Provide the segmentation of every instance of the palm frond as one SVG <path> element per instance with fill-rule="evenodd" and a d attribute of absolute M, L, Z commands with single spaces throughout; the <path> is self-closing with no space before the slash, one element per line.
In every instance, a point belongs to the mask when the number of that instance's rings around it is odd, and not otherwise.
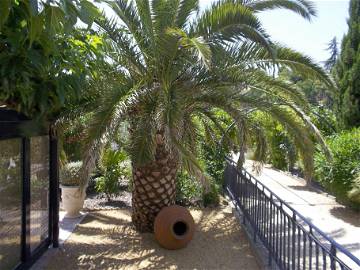
<path fill-rule="evenodd" d="M 138 48 L 136 43 L 129 37 L 128 32 L 125 28 L 119 26 L 117 20 L 114 18 L 107 18 L 104 13 L 103 16 L 95 21 L 100 31 L 104 32 L 110 39 L 109 46 L 111 49 L 110 53 L 113 57 L 111 58 L 122 66 L 127 68 L 130 73 L 137 74 L 143 74 L 145 70 L 144 61 L 144 57 Z"/>
<path fill-rule="evenodd" d="M 276 9 L 280 9 L 278 8 L 289 10 L 299 14 L 300 15 L 304 18 L 310 21 L 315 15 L 316 17 L 316 10 L 314 5 L 312 2 L 305 0 L 257 0 L 253 1 L 250 1 L 246 4 L 245 5 L 255 11 L 262 11 Z"/>
<path fill-rule="evenodd" d="M 147 36 L 144 32 L 143 27 L 138 15 L 136 7 L 133 1 L 121 0 L 104 0 L 112 9 L 127 29 L 128 30 L 128 34 L 132 36 L 136 42 L 139 49 L 142 53 L 146 60 L 148 53 L 150 53 Z"/>
<path fill-rule="evenodd" d="M 201 36 L 210 42 L 215 42 L 217 41 L 223 43 L 227 41 L 233 42 L 243 38 L 255 41 L 262 45 L 266 48 L 270 50 L 270 44 L 268 36 L 262 27 L 260 22 L 250 9 L 240 4 L 229 2 L 231 1 L 220 1 L 215 3 L 208 9 L 203 12 L 199 17 L 190 27 L 190 36 Z"/>
<path fill-rule="evenodd" d="M 176 27 L 181 28 L 185 28 L 185 27 L 189 20 L 191 15 L 194 13 L 192 12 L 198 12 L 199 10 L 199 1 L 197 0 L 181 0 L 179 4 L 179 6 L 176 18 Z"/>

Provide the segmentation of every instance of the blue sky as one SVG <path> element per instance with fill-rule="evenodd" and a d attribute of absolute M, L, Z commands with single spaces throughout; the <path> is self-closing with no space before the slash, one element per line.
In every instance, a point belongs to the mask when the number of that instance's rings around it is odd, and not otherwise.
<path fill-rule="evenodd" d="M 301 17 L 291 12 L 283 10 L 261 12 L 260 17 L 264 27 L 271 36 L 273 40 L 288 46 L 310 56 L 318 62 L 326 60 L 329 56 L 325 49 L 327 47 L 327 43 L 335 36 L 337 37 L 339 42 L 347 31 L 347 25 L 346 21 L 348 17 L 348 10 L 349 0 L 315 0 L 314 2 L 317 8 L 318 16 L 311 22 L 306 21 Z M 200 0 L 200 4 L 202 9 L 215 0 Z"/>

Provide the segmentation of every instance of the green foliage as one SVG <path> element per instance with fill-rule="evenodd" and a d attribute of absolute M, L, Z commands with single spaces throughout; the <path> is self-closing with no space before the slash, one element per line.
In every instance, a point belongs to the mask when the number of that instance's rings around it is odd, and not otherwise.
<path fill-rule="evenodd" d="M 280 70 L 279 76 L 282 80 L 291 82 L 296 88 L 298 92 L 305 96 L 307 101 L 313 106 L 320 106 L 325 107 L 331 109 L 333 106 L 334 92 L 332 88 L 321 80 L 307 78 L 297 73 L 287 69 Z"/>
<path fill-rule="evenodd" d="M 333 111 L 333 110 L 329 109 L 324 106 L 313 106 L 311 110 L 311 114 L 310 114 L 312 121 L 319 129 L 324 136 L 328 136 L 332 135 L 337 132 L 338 126 L 336 115 Z"/>
<path fill-rule="evenodd" d="M 335 75 L 339 82 L 339 86 L 340 90 L 338 104 L 343 123 L 346 128 L 356 127 L 360 127 L 360 2 L 357 0 L 350 0 L 348 25 L 349 27 L 348 33 L 343 37 L 340 56 L 334 70 Z"/>
<path fill-rule="evenodd" d="M 190 175 L 187 172 L 183 171 L 177 174 L 176 185 L 176 202 L 181 205 L 196 205 L 200 203 L 202 199 L 202 193 L 203 187 L 202 187 L 200 182 L 194 177 Z"/>
<path fill-rule="evenodd" d="M 328 44 L 327 50 L 330 54 L 330 57 L 325 61 L 324 62 L 324 66 L 326 70 L 331 71 L 336 64 L 337 61 L 339 56 L 339 52 L 337 39 L 335 36 Z"/>
<path fill-rule="evenodd" d="M 312 3 L 302 0 L 266 1 L 260 4 L 255 1 L 218 1 L 192 18 L 192 14 L 198 11 L 198 1 L 165 1 L 107 1 L 117 18 L 102 17 L 96 20 L 100 33 L 106 37 L 107 51 L 108 58 L 113 65 L 113 72 L 120 78 L 116 81 L 103 80 L 107 86 L 98 99 L 92 100 L 95 108 L 86 131 L 88 135 L 85 153 L 85 163 L 90 170 L 102 145 L 106 144 L 119 130 L 121 123 L 128 122 L 130 147 L 129 152 L 133 167 L 145 166 L 156 159 L 157 135 L 162 135 L 165 147 L 173 157 L 179 159 L 179 166 L 196 176 L 204 172 L 205 165 L 198 161 L 201 141 L 210 139 L 221 145 L 225 142 L 233 149 L 237 149 L 243 154 L 250 137 L 256 138 L 258 158 L 264 159 L 264 129 L 262 125 L 252 120 L 250 115 L 254 111 L 265 111 L 270 117 L 284 125 L 302 154 L 306 163 L 305 170 L 311 173 L 313 148 L 312 138 L 316 138 L 325 148 L 321 135 L 306 115 L 307 102 L 292 84 L 283 81 L 273 76 L 279 69 L 286 68 L 306 78 L 322 80 L 327 86 L 331 86 L 332 82 L 325 71 L 310 58 L 289 48 L 277 44 L 270 39 L 258 17 L 258 11 L 280 8 L 288 9 L 309 20 L 315 13 Z M 213 169 L 209 170 L 217 177 L 218 166 L 209 164 Z"/>
<path fill-rule="evenodd" d="M 296 159 L 296 155 L 295 148 L 289 137 L 289 136 L 283 126 L 276 122 L 273 122 L 273 128 L 268 130 L 267 134 L 269 142 L 269 160 L 272 165 L 276 168 L 282 170 L 289 170 L 293 168 Z"/>
<path fill-rule="evenodd" d="M 83 138 L 85 137 L 84 130 L 88 122 L 89 116 L 87 115 L 81 115 L 77 118 L 66 122 L 66 127 L 63 128 L 64 132 L 61 135 L 63 143 L 62 145 L 66 156 L 67 160 L 71 161 L 80 160 L 82 157 L 83 142 L 84 144 Z"/>
<path fill-rule="evenodd" d="M 58 1 L 32 0 L 5 0 L 1 2 L 0 27 L 0 104 L 20 111 L 31 117 L 41 117 L 54 118 L 69 100 L 78 98 L 80 91 L 85 84 L 87 76 L 91 76 L 91 68 L 95 63 L 94 59 L 98 53 L 97 44 L 101 41 L 95 41 L 98 36 L 73 29 L 78 17 L 82 18 L 84 14 L 88 15 L 85 21 L 90 26 L 95 14 L 96 7 L 86 0 L 79 1 L 63 0 Z"/>
<path fill-rule="evenodd" d="M 95 189 L 99 192 L 105 193 L 106 197 L 110 201 L 112 196 L 116 196 L 121 190 L 119 181 L 130 177 L 130 171 L 127 164 L 128 158 L 125 152 L 117 150 L 113 150 L 109 148 L 104 148 L 100 161 L 99 167 L 102 175 L 95 179 L 96 184 Z"/>
<path fill-rule="evenodd" d="M 225 160 L 225 156 L 227 155 L 229 151 L 227 151 L 226 147 L 222 146 L 210 145 L 206 143 L 201 143 L 202 149 L 201 158 L 205 166 L 205 170 L 208 175 L 211 176 L 217 185 L 222 186 L 223 182 L 223 176 L 226 164 Z"/>
<path fill-rule="evenodd" d="M 348 196 L 350 191 L 359 187 L 357 182 L 355 181 L 356 177 L 360 171 L 360 128 L 349 131 L 344 131 L 338 134 L 328 137 L 327 142 L 333 154 L 333 159 L 330 163 L 321 152 L 317 152 L 315 158 L 315 175 L 317 180 L 326 188 L 331 192 L 341 201 L 354 206 L 360 207 L 359 202 L 355 199 L 353 195 Z"/>
<path fill-rule="evenodd" d="M 218 205 L 220 200 L 219 195 L 221 191 L 221 185 L 218 185 L 214 179 L 209 176 L 205 184 L 201 183 L 196 177 L 192 176 L 185 171 L 182 171 L 177 174 L 176 187 L 176 203 L 187 206 L 189 205 L 202 206 L 208 207 L 209 206 L 214 206 Z"/>
<path fill-rule="evenodd" d="M 353 183 L 352 188 L 348 193 L 348 196 L 350 200 L 358 205 L 360 205 L 360 173 L 358 173 L 356 178 L 355 178 Z"/>
<path fill-rule="evenodd" d="M 271 164 L 276 168 L 282 170 L 290 170 L 294 168 L 295 163 L 298 159 L 298 157 L 294 142 L 291 135 L 283 125 L 279 122 L 272 119 L 266 114 L 258 112 L 253 114 L 254 120 L 255 121 L 259 122 L 263 125 L 265 130 L 264 133 L 266 141 L 266 149 L 267 149 L 265 161 Z"/>
<path fill-rule="evenodd" d="M 62 185 L 67 186 L 79 186 L 81 181 L 81 175 L 80 170 L 82 166 L 82 162 L 80 161 L 76 161 L 78 162 L 70 162 L 64 165 L 60 170 L 60 181 Z"/>
<path fill-rule="evenodd" d="M 211 179 L 209 185 L 208 190 L 204 190 L 202 200 L 203 200 L 203 204 L 205 207 L 212 206 L 218 206 L 220 201 L 220 195 L 222 190 L 222 186 L 217 184 L 213 179 Z"/>

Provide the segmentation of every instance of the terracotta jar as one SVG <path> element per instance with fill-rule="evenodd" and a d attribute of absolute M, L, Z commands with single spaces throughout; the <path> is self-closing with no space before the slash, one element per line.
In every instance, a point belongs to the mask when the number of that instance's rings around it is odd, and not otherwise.
<path fill-rule="evenodd" d="M 190 213 L 186 208 L 175 205 L 171 205 L 173 206 L 164 207 L 159 213 L 156 217 L 154 225 L 155 238 L 159 243 L 164 248 L 173 250 L 182 248 L 186 246 L 192 238 L 195 230 L 195 225 L 194 220 Z"/>

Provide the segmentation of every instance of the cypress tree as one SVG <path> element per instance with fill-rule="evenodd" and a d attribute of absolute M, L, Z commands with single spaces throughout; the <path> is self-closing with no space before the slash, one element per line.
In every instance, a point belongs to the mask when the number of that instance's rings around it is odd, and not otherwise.
<path fill-rule="evenodd" d="M 340 93 L 339 94 L 339 109 L 343 123 L 346 128 L 356 127 L 360 126 L 360 0 L 350 0 L 348 25 L 349 27 L 348 32 L 344 37 L 342 41 L 340 57 L 335 68 L 339 82 Z"/>

